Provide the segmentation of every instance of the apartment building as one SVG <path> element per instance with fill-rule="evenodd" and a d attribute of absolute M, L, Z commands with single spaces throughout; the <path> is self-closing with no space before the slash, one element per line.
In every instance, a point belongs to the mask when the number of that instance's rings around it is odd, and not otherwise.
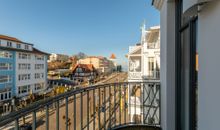
<path fill-rule="evenodd" d="M 47 56 L 48 54 L 41 51 L 35 48 L 34 48 L 33 44 L 26 43 L 22 41 L 12 37 L 1 35 L 0 36 L 0 104 L 2 107 L 2 111 L 7 111 L 11 108 L 9 107 L 4 107 L 6 106 L 10 106 L 11 104 L 11 99 L 14 97 L 18 98 L 22 100 L 25 100 L 29 94 L 36 94 L 43 91 L 47 85 Z"/>
<path fill-rule="evenodd" d="M 130 46 L 129 49 L 129 54 L 127 55 L 129 63 L 128 68 L 128 82 L 139 82 L 150 81 L 148 82 L 155 81 L 160 81 L 160 27 L 158 26 L 150 27 L 147 31 L 144 23 L 141 29 L 141 38 L 140 43 L 139 43 L 134 46 Z M 147 113 L 147 109 L 146 112 L 142 112 L 145 111 L 142 108 L 143 103 L 142 105 L 143 92 L 146 96 L 149 91 L 157 91 L 155 90 L 143 90 L 141 86 L 136 86 L 135 83 L 133 87 L 132 85 L 129 90 L 129 94 L 131 97 L 129 103 L 131 106 L 131 108 L 129 112 L 132 115 L 130 121 L 132 121 L 143 118 L 140 116 L 146 116 L 141 113 L 143 113 Z M 148 84 L 148 85 L 153 87 L 148 87 L 149 88 L 153 88 L 157 89 L 159 87 L 155 86 L 154 88 L 152 85 L 156 85 L 160 86 L 157 84 Z M 155 110 L 154 112 L 154 110 L 149 112 L 159 114 L 159 111 Z M 151 119 L 157 122 L 159 121 L 155 119 Z M 153 96 L 149 98 L 153 99 Z M 158 98 L 160 97 L 155 97 Z"/>
<path fill-rule="evenodd" d="M 220 0 L 153 0 L 152 5 L 160 11 L 161 25 L 161 100 L 161 123 L 162 129 L 169 130 L 215 130 L 219 129 L 220 106 L 219 102 L 220 94 L 219 96 L 220 87 L 219 83 L 220 63 L 218 59 L 220 46 L 219 41 L 219 36 L 220 28 L 219 24 L 220 18 Z"/>
<path fill-rule="evenodd" d="M 68 61 L 69 60 L 69 56 L 67 55 L 62 54 L 58 54 L 52 53 L 49 57 L 48 63 L 49 62 L 57 61 L 61 62 L 64 61 Z"/>
<path fill-rule="evenodd" d="M 78 62 L 78 64 L 92 64 L 99 73 L 108 73 L 112 72 L 115 67 L 113 62 L 112 61 L 107 59 L 106 57 L 98 56 L 90 56 L 83 59 L 80 59 Z"/>

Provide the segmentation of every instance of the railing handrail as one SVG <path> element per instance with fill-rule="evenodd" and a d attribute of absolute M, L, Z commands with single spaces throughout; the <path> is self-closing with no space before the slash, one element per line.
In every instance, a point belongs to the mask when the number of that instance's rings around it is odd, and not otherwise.
<path fill-rule="evenodd" d="M 70 90 L 66 92 L 53 97 L 48 97 L 50 98 L 45 99 L 35 102 L 32 104 L 24 108 L 17 111 L 12 112 L 9 114 L 5 116 L 0 117 L 0 126 L 4 126 L 4 125 L 9 123 L 15 121 L 15 119 L 17 119 L 27 115 L 28 114 L 32 113 L 30 112 L 35 112 L 39 110 L 41 108 L 43 108 L 63 99 L 67 98 L 71 96 L 85 92 L 92 90 L 98 89 L 99 88 L 103 88 L 107 86 L 121 85 L 134 84 L 147 84 L 156 83 L 160 84 L 160 82 L 156 80 L 154 81 L 150 80 L 152 81 L 136 82 L 121 82 L 107 83 L 101 84 L 91 85 L 87 87 L 79 86 L 77 86 L 75 87 L 80 89 L 76 89 Z"/>

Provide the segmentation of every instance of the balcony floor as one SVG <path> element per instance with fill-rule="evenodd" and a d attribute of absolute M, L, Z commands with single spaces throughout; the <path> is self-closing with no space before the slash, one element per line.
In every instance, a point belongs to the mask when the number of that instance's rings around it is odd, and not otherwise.
<path fill-rule="evenodd" d="M 135 125 L 125 125 L 114 128 L 112 129 L 115 130 L 163 130 L 161 128 L 153 126 L 142 125 L 138 125 L 134 124 Z"/>

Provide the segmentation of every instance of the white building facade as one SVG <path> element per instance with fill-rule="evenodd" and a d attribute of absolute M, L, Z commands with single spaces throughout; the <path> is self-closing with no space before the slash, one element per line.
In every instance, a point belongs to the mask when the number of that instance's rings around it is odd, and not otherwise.
<path fill-rule="evenodd" d="M 167 130 L 215 130 L 219 129 L 220 105 L 218 101 L 220 97 L 219 95 L 220 87 L 219 83 L 220 63 L 218 59 L 220 46 L 219 41 L 219 36 L 220 28 L 219 24 L 220 18 L 220 0 L 153 0 L 152 3 L 160 12 L 161 24 L 161 88 L 161 115 L 162 113 L 161 125 L 162 129 Z"/>
<path fill-rule="evenodd" d="M 49 62 L 57 61 L 61 62 L 64 61 L 68 61 L 69 60 L 69 56 L 67 55 L 62 54 L 58 54 L 52 53 L 49 57 L 48 63 Z"/>
<path fill-rule="evenodd" d="M 160 28 L 161 27 L 157 26 L 152 27 L 147 30 L 145 29 L 145 25 L 143 25 L 141 30 L 142 32 L 141 38 L 141 42 L 138 44 L 129 47 L 128 62 L 129 60 L 128 71 L 128 82 L 142 82 L 146 81 L 153 82 L 159 82 L 160 80 Z M 131 119 L 129 120 L 134 121 L 136 117 L 137 118 L 142 119 L 141 114 L 143 117 L 143 113 L 147 113 L 148 109 L 144 110 L 142 106 L 143 106 L 143 92 L 146 96 L 147 95 L 149 91 L 149 86 L 152 86 L 152 88 L 158 88 L 157 84 L 149 84 L 145 87 L 148 88 L 144 90 L 142 86 L 137 86 L 134 84 L 133 86 L 129 86 L 129 94 L 131 97 L 129 101 L 131 108 L 129 112 L 131 115 Z M 152 110 L 151 113 L 153 113 L 156 111 L 156 114 L 159 114 L 159 111 L 156 110 Z M 159 95 L 157 95 L 156 98 L 159 98 Z M 152 102 L 150 101 L 145 104 Z M 151 85 L 156 85 L 154 86 Z"/>
<path fill-rule="evenodd" d="M 37 94 L 42 93 L 47 86 L 47 58 L 48 54 L 38 50 L 32 46 L 34 45 L 32 44 L 26 43 L 12 37 L 1 35 L 0 36 L 0 104 L 2 108 L 0 111 L 1 111 L 5 112 L 10 111 L 11 105 L 13 105 L 11 100 L 15 97 L 19 99 L 25 99 L 31 94 Z M 7 104 L 7 108 L 6 109 L 5 104 Z"/>
<path fill-rule="evenodd" d="M 143 25 L 142 30 L 141 43 L 134 46 L 130 46 L 129 49 L 128 59 L 129 63 L 128 77 L 128 81 L 132 82 L 133 81 L 154 80 L 159 80 L 160 78 L 160 27 L 158 26 L 152 27 L 148 30 L 146 32 L 145 27 L 145 25 Z"/>

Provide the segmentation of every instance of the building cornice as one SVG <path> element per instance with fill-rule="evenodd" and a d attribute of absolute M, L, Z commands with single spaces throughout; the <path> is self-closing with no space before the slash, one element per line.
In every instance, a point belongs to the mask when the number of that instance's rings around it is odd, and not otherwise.
<path fill-rule="evenodd" d="M 152 4 L 156 9 L 161 10 L 164 0 L 152 0 Z"/>
<path fill-rule="evenodd" d="M 209 2 L 214 1 L 212 0 L 184 0 L 183 3 L 183 11 L 184 15 L 188 16 L 192 16 L 195 15 L 199 12 L 201 8 L 198 8 L 201 6 Z"/>

